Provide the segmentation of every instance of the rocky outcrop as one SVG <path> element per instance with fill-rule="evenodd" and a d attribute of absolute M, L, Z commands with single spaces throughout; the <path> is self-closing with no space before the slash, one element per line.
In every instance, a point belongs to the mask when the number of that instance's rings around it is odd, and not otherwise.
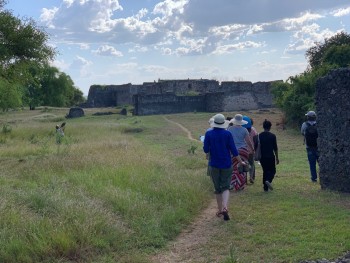
<path fill-rule="evenodd" d="M 72 118 L 83 117 L 84 115 L 84 110 L 82 108 L 78 107 L 72 107 L 74 108 L 70 108 L 69 112 L 66 116 L 66 118 Z"/>
<path fill-rule="evenodd" d="M 350 159 L 350 151 L 350 68 L 343 68 L 332 71 L 326 76 L 319 79 L 316 86 L 316 103 L 317 123 L 319 136 L 318 141 L 320 156 L 319 162 L 320 172 L 320 181 L 322 189 L 328 189 L 346 192 L 350 192 Z"/>

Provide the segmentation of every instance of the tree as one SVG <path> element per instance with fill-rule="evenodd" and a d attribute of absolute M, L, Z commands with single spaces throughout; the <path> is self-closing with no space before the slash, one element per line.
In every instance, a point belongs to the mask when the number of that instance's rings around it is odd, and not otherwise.
<path fill-rule="evenodd" d="M 340 47 L 344 45 L 349 46 L 350 44 L 350 35 L 344 32 L 341 32 L 337 34 L 328 39 L 327 40 L 326 38 L 324 43 L 316 42 L 315 45 L 307 50 L 305 55 L 308 60 L 310 69 L 313 69 L 317 67 L 321 66 L 325 63 L 327 63 L 327 60 L 325 60 L 325 56 L 329 50 L 335 47 Z"/>
<path fill-rule="evenodd" d="M 83 93 L 78 89 L 74 85 L 74 83 L 70 76 L 64 73 L 59 71 L 56 67 L 45 65 L 41 77 L 40 83 L 42 94 L 42 104 L 47 106 L 64 107 L 79 104 L 84 101 Z"/>
<path fill-rule="evenodd" d="M 276 105 L 281 108 L 285 115 L 287 122 L 292 126 L 297 126 L 303 121 L 305 112 L 314 108 L 314 98 L 316 87 L 316 83 L 317 79 L 327 74 L 332 69 L 342 67 L 346 67 L 350 65 L 350 36 L 344 32 L 341 32 L 328 39 L 326 39 L 324 43 L 315 43 L 315 45 L 306 51 L 306 56 L 309 61 L 309 67 L 302 73 L 290 78 L 285 82 L 277 82 L 272 85 L 272 92 Z"/>
<path fill-rule="evenodd" d="M 13 107 L 18 107 L 22 102 L 22 98 L 26 95 L 26 91 L 25 87 L 33 87 L 37 81 L 31 77 L 36 76 L 29 72 L 31 67 L 35 67 L 52 60 L 56 53 L 55 49 L 47 44 L 49 38 L 47 33 L 42 29 L 38 27 L 32 19 L 26 19 L 23 21 L 18 18 L 13 16 L 11 12 L 3 9 L 7 1 L 0 0 L 0 68 L 1 90 L 12 96 L 8 97 L 1 96 L 0 107 L 4 110 Z"/>

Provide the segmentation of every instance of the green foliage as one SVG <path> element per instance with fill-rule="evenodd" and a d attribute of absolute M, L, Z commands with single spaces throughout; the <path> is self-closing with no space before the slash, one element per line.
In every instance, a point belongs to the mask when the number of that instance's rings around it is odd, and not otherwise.
<path fill-rule="evenodd" d="M 188 154 L 195 154 L 195 152 L 198 147 L 199 146 L 191 145 L 189 149 L 187 150 Z"/>
<path fill-rule="evenodd" d="M 8 81 L 0 76 L 0 107 L 2 111 L 6 111 L 11 108 L 16 108 L 20 106 L 21 106 L 21 101 L 22 93 L 20 85 L 16 83 L 12 83 Z"/>
<path fill-rule="evenodd" d="M 318 78 L 324 76 L 332 69 L 336 66 L 326 65 L 316 69 L 312 71 L 306 71 L 303 73 L 289 78 L 287 82 L 279 82 L 273 83 L 271 91 L 274 97 L 276 105 L 285 113 L 286 120 L 289 125 L 299 125 L 303 122 L 305 113 L 309 110 L 314 110 L 314 96 L 316 88 L 316 82 Z"/>
<path fill-rule="evenodd" d="M 317 43 L 305 52 L 309 62 L 309 67 L 305 72 L 290 78 L 285 82 L 279 82 L 273 83 L 271 91 L 274 97 L 276 105 L 281 108 L 285 115 L 287 123 L 292 126 L 299 126 L 304 119 L 304 114 L 309 110 L 314 110 L 315 108 L 314 95 L 315 97 L 316 83 L 317 79 L 327 74 L 330 70 L 341 67 L 345 67 L 350 65 L 350 35 L 343 32 L 341 32 L 328 39 L 326 39 L 324 43 Z"/>
<path fill-rule="evenodd" d="M 60 72 L 57 68 L 49 66 L 48 62 L 53 59 L 56 54 L 55 49 L 48 45 L 49 35 L 41 28 L 37 26 L 34 20 L 27 18 L 22 20 L 14 16 L 10 11 L 3 9 L 7 1 L 0 1 L 0 34 L 1 38 L 0 53 L 0 109 L 5 110 L 11 108 L 15 108 L 23 105 L 27 105 L 32 109 L 41 105 L 56 106 L 60 107 L 65 106 L 70 106 L 82 103 L 85 100 L 81 91 L 75 87 L 73 82 L 69 76 L 64 73 Z"/>
<path fill-rule="evenodd" d="M 6 134 L 11 133 L 12 129 L 12 127 L 8 124 L 4 124 L 2 128 L 2 133 Z"/>
<path fill-rule="evenodd" d="M 340 47 L 344 45 L 349 46 L 350 44 L 350 35 L 345 32 L 341 32 L 337 34 L 331 37 L 332 38 L 325 39 L 324 43 L 316 42 L 314 47 L 309 48 L 306 52 L 306 56 L 308 60 L 310 68 L 313 69 L 323 65 L 323 64 L 328 62 L 325 59 L 325 57 L 329 51 L 331 49 L 335 47 Z M 349 60 L 347 64 L 348 66 L 349 62 Z"/>
<path fill-rule="evenodd" d="M 338 67 L 346 67 L 350 66 L 350 42 L 349 44 L 338 46 L 332 46 L 325 52 L 322 63 L 323 64 L 327 63 L 328 64 L 335 65 Z"/>

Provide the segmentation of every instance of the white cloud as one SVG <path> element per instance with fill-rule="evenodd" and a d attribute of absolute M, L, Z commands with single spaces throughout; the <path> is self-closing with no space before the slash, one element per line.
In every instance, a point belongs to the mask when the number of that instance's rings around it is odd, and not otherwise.
<path fill-rule="evenodd" d="M 92 52 L 94 53 L 101 56 L 112 56 L 121 57 L 123 56 L 122 52 L 121 52 L 117 50 L 113 47 L 108 45 L 102 45 L 96 50 Z"/>
<path fill-rule="evenodd" d="M 258 48 L 264 46 L 264 43 L 259 43 L 251 41 L 247 41 L 245 42 L 241 42 L 236 44 L 226 45 L 219 46 L 218 48 L 212 53 L 221 55 L 224 54 L 231 53 L 234 51 L 238 50 L 242 50 L 250 48 Z"/>
<path fill-rule="evenodd" d="M 348 8 L 342 8 L 337 10 L 333 12 L 333 15 L 336 17 L 340 17 L 345 16 L 350 14 L 350 7 L 346 7 Z"/>
<path fill-rule="evenodd" d="M 324 41 L 325 38 L 329 38 L 337 33 L 332 31 L 328 29 L 325 29 L 320 31 L 320 26 L 316 24 L 312 24 L 308 26 L 304 26 L 301 30 L 296 32 L 293 36 L 294 42 L 293 42 L 286 47 L 285 52 L 290 54 L 297 53 L 303 53 L 309 48 L 315 44 L 315 42 L 320 42 Z"/>

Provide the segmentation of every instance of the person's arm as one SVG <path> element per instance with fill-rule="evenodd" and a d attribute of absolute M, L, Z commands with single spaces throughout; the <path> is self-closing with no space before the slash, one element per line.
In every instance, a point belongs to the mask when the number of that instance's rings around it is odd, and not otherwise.
<path fill-rule="evenodd" d="M 209 137 L 211 135 L 207 134 L 209 133 L 208 130 L 205 134 L 203 146 L 203 151 L 208 155 L 210 149 L 209 144 L 210 144 Z"/>
<path fill-rule="evenodd" d="M 235 145 L 232 135 L 230 133 L 229 138 L 229 140 L 230 150 L 233 156 L 239 161 L 241 165 L 246 165 L 246 164 L 241 158 L 239 155 L 239 153 Z"/>
<path fill-rule="evenodd" d="M 276 136 L 275 135 L 274 142 L 274 151 L 276 160 L 276 164 L 279 164 L 278 149 Z"/>

